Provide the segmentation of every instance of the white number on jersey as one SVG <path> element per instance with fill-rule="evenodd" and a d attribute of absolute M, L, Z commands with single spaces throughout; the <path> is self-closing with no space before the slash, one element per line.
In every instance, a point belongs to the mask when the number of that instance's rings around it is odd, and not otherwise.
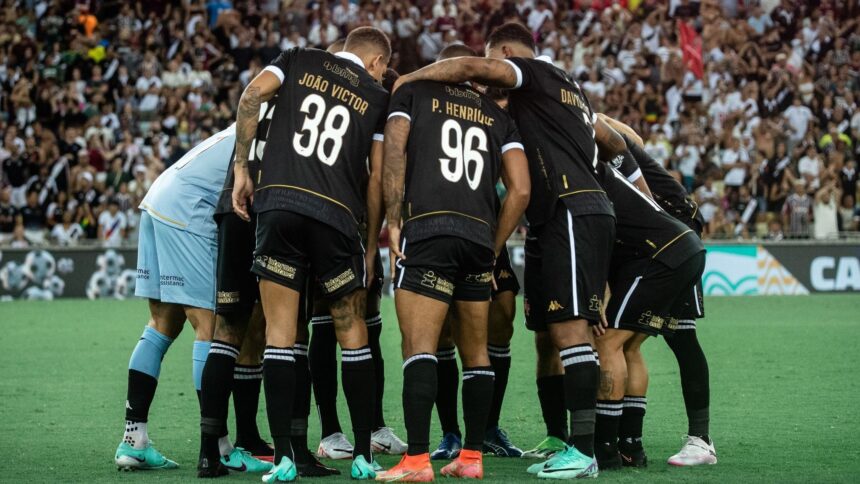
<path fill-rule="evenodd" d="M 295 133 L 293 140 L 293 147 L 298 154 L 305 157 L 311 157 L 315 150 L 318 159 L 323 163 L 330 166 L 336 162 L 343 144 L 343 138 L 349 126 L 350 116 L 348 109 L 341 105 L 335 105 L 326 113 L 326 102 L 319 94 L 310 94 L 305 98 L 300 107 L 300 111 L 306 115 L 300 132 Z M 323 132 L 319 132 L 320 124 L 323 124 Z"/>
<path fill-rule="evenodd" d="M 448 158 L 439 158 L 442 174 L 446 180 L 456 183 L 465 175 L 468 185 L 472 190 L 476 190 L 480 184 L 484 164 L 484 160 L 481 152 L 487 152 L 487 140 L 486 133 L 479 127 L 469 127 L 464 134 L 459 122 L 450 118 L 442 125 L 442 134 L 441 149 Z"/>

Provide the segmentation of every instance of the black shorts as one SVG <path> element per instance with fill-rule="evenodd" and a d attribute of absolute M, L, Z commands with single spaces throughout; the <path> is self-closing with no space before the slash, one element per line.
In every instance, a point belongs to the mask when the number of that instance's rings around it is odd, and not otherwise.
<path fill-rule="evenodd" d="M 526 241 L 524 282 L 526 323 L 527 328 L 533 331 L 546 331 L 548 324 L 571 320 L 584 319 L 595 325 L 600 319 L 600 314 L 615 236 L 615 218 L 607 215 L 595 215 L 573 216 L 563 203 L 558 203 L 553 217 L 543 225 L 530 231 Z"/>
<path fill-rule="evenodd" d="M 520 292 L 520 284 L 512 267 L 507 247 L 499 255 L 495 262 L 494 273 L 494 278 L 496 283 L 496 287 L 492 292 L 492 298 L 495 299 L 497 295 L 503 292 L 509 291 L 516 295 Z"/>
<path fill-rule="evenodd" d="M 368 327 L 380 326 L 382 323 L 379 301 L 382 296 L 383 275 L 384 267 L 378 250 L 375 265 L 374 276 L 368 288 L 366 306 L 365 321 Z M 308 314 L 313 314 L 309 321 L 312 326 L 328 324 L 334 324 L 330 311 L 329 305 L 323 297 L 322 292 L 319 286 L 315 284 L 308 293 L 306 301 L 309 309 Z"/>
<path fill-rule="evenodd" d="M 368 287 L 368 292 L 367 296 L 369 302 L 372 298 L 381 299 L 384 280 L 384 268 L 380 252 L 377 248 L 374 267 L 374 276 Z"/>
<path fill-rule="evenodd" d="M 255 219 L 247 223 L 234 213 L 228 213 L 218 217 L 218 246 L 216 284 L 216 314 L 225 314 L 240 311 L 250 311 L 259 298 L 259 288 L 256 276 L 250 270 L 254 260 L 255 237 Z"/>
<path fill-rule="evenodd" d="M 405 259 L 397 260 L 395 279 L 395 289 L 403 289 L 445 302 L 449 304 L 453 301 L 490 301 L 492 291 L 493 251 L 489 248 L 459 237 L 451 236 L 439 236 L 411 243 L 404 238 L 400 246 Z"/>
<path fill-rule="evenodd" d="M 614 269 L 609 282 L 612 295 L 607 306 L 606 315 L 610 328 L 629 330 L 654 336 L 658 334 L 671 334 L 677 329 L 678 317 L 690 302 L 689 294 L 700 279 L 705 266 L 705 252 L 700 252 L 673 269 L 658 261 L 648 258 L 633 259 L 617 265 Z"/>
<path fill-rule="evenodd" d="M 313 218 L 285 210 L 272 210 L 257 214 L 256 246 L 252 271 L 260 277 L 302 292 L 311 271 L 324 299 L 338 299 L 364 286 L 365 274 L 363 248 L 357 231 L 355 237 L 348 237 L 333 227 Z"/>

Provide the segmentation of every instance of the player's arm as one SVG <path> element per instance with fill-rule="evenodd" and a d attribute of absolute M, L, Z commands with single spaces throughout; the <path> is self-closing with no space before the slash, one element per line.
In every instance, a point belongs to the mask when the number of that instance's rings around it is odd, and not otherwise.
<path fill-rule="evenodd" d="M 476 57 L 457 57 L 436 62 L 414 72 L 401 76 L 395 84 L 394 91 L 405 83 L 423 80 L 436 81 L 450 83 L 458 83 L 473 81 L 484 85 L 509 89 L 517 88 L 522 83 L 521 76 L 514 64 L 501 60 Z"/>
<path fill-rule="evenodd" d="M 264 70 L 257 75 L 244 90 L 239 101 L 236 122 L 236 148 L 235 152 L 233 202 L 234 211 L 246 221 L 251 220 L 248 211 L 248 203 L 253 193 L 253 184 L 248 171 L 248 163 L 250 155 L 250 151 L 257 129 L 261 104 L 270 99 L 276 94 L 282 83 L 282 79 L 272 70 Z"/>
<path fill-rule="evenodd" d="M 629 125 L 610 117 L 602 113 L 597 113 L 597 117 L 611 127 L 620 134 L 625 136 L 640 147 L 644 148 L 645 144 L 643 140 Z"/>
<path fill-rule="evenodd" d="M 623 136 L 616 131 L 606 120 L 611 118 L 602 117 L 598 115 L 594 124 L 595 134 L 595 140 L 601 153 L 604 153 L 609 160 L 613 159 L 617 157 L 622 157 L 621 170 L 622 174 L 642 192 L 653 198 L 652 194 L 634 158 L 628 149 L 627 144 Z"/>
<path fill-rule="evenodd" d="M 369 179 L 367 191 L 367 211 L 368 215 L 367 226 L 367 236 L 366 259 L 368 281 L 374 277 L 375 258 L 378 248 L 379 234 L 381 229 L 384 213 L 382 186 L 383 156 L 383 141 L 376 141 L 372 143 L 369 160 Z"/>
<path fill-rule="evenodd" d="M 507 191 L 507 195 L 502 204 L 497 223 L 497 227 L 494 244 L 496 258 L 505 248 L 506 242 L 516 228 L 529 202 L 530 197 L 531 185 L 527 159 L 522 148 L 513 148 L 503 152 L 502 159 L 502 179 Z"/>
<path fill-rule="evenodd" d="M 385 210 L 389 233 L 389 247 L 394 256 L 398 258 L 404 259 L 399 247 L 402 216 L 402 206 L 405 182 L 406 166 L 406 146 L 411 127 L 411 123 L 409 119 L 403 116 L 392 116 L 386 123 L 384 135 L 384 149 L 382 179 Z M 395 258 L 391 257 L 393 274 Z"/>

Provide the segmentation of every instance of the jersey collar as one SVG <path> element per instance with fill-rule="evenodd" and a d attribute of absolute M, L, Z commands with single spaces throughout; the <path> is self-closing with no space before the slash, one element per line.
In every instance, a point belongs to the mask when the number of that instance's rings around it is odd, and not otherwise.
<path fill-rule="evenodd" d="M 546 55 L 540 55 L 542 56 L 538 56 L 534 59 L 551 64 L 553 63 L 551 57 Z"/>
<path fill-rule="evenodd" d="M 336 56 L 353 62 L 359 66 L 366 70 L 366 68 L 362 60 L 356 55 L 350 52 L 345 51 L 341 51 L 334 54 Z"/>

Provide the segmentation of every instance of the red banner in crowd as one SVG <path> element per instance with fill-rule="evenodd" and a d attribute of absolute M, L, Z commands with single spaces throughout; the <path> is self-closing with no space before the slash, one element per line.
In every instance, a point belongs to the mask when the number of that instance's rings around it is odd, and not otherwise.
<path fill-rule="evenodd" d="M 691 24 L 678 20 L 677 24 L 682 52 L 683 60 L 687 68 L 699 79 L 703 78 L 703 69 L 702 40 Z"/>

